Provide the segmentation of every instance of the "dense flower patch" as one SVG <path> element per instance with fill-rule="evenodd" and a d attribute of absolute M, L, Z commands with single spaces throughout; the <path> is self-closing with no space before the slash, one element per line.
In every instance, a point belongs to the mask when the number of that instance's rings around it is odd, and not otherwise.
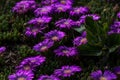
<path fill-rule="evenodd" d="M 119 10 L 115 12 L 111 16 L 110 14 L 105 16 L 103 14 L 108 9 L 101 11 L 96 9 L 96 12 L 89 3 L 87 5 L 80 3 L 80 5 L 76 5 L 81 1 L 69 0 L 43 0 L 39 1 L 31 0 L 22 0 L 12 5 L 11 12 L 10 12 L 13 17 L 13 21 L 9 22 L 11 29 L 9 28 L 5 30 L 5 28 L 1 28 L 0 33 L 4 33 L 6 31 L 10 31 L 14 33 L 7 34 L 8 36 L 0 38 L 0 60 L 3 66 L 10 65 L 13 70 L 9 73 L 5 79 L 12 80 L 119 80 L 120 70 L 119 54 L 120 42 L 120 23 L 119 18 L 120 20 L 120 14 Z M 104 2 L 108 5 L 113 5 L 117 3 L 114 1 L 107 0 L 102 2 Z M 111 62 L 110 64 L 109 60 L 115 60 L 115 63 Z M 9 35 L 14 37 L 8 38 Z M 12 27 L 17 25 L 20 27 Z M 16 22 L 18 24 L 13 24 Z"/>

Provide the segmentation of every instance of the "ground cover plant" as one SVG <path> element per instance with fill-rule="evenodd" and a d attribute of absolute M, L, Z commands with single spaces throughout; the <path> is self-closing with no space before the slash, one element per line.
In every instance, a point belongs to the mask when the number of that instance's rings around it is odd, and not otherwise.
<path fill-rule="evenodd" d="M 120 40 L 120 7 L 119 9 L 120 4 L 120 0 L 1 0 L 0 3 L 0 66 L 0 80 L 120 80 Z"/>

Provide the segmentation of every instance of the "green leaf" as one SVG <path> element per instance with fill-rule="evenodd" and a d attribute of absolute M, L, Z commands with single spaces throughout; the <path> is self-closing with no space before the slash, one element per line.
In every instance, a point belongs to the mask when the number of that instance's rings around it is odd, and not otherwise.
<path fill-rule="evenodd" d="M 83 25 L 79 26 L 81 27 L 73 28 L 73 29 L 78 32 L 81 33 L 85 30 L 85 26 Z"/>

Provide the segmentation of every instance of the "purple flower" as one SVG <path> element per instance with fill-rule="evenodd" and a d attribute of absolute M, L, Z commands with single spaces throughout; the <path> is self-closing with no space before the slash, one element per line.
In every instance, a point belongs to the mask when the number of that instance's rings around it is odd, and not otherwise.
<path fill-rule="evenodd" d="M 38 33 L 42 33 L 42 30 L 46 28 L 46 26 L 42 27 L 43 26 L 38 27 L 34 26 L 32 27 L 27 27 L 25 33 L 25 35 L 29 37 L 30 36 L 34 36 L 35 38 Z"/>
<path fill-rule="evenodd" d="M 74 39 L 73 43 L 75 46 L 79 46 L 83 44 L 86 44 L 87 43 L 86 32 L 84 31 L 81 36 L 77 37 Z"/>
<path fill-rule="evenodd" d="M 74 22 L 70 19 L 62 19 L 56 22 L 55 23 L 56 26 L 60 28 L 65 28 L 70 29 L 72 27 Z"/>
<path fill-rule="evenodd" d="M 105 70 L 103 74 L 101 70 L 98 70 L 91 73 L 91 78 L 94 80 L 112 80 L 117 78 L 117 76 L 115 74 L 108 70 Z"/>
<path fill-rule="evenodd" d="M 110 27 L 110 32 L 109 30 L 108 34 L 114 34 L 115 33 L 120 34 L 120 21 L 115 21 Z"/>
<path fill-rule="evenodd" d="M 70 15 L 75 16 L 79 16 L 85 14 L 89 12 L 89 8 L 88 7 L 84 7 L 83 6 L 74 8 L 70 11 Z"/>
<path fill-rule="evenodd" d="M 87 17 L 92 17 L 94 21 L 96 21 L 100 19 L 100 16 L 96 14 L 87 14 L 89 15 L 84 15 L 80 17 L 81 22 L 84 23 L 85 23 L 86 16 Z"/>
<path fill-rule="evenodd" d="M 41 2 L 43 6 L 45 5 L 50 6 L 56 3 L 57 2 L 59 1 L 57 0 L 42 0 Z"/>
<path fill-rule="evenodd" d="M 78 55 L 77 49 L 74 47 L 72 47 L 60 46 L 58 49 L 54 50 L 54 54 L 55 52 L 57 56 L 68 56 L 66 57 L 75 56 L 77 53 Z"/>
<path fill-rule="evenodd" d="M 118 75 L 120 75 L 120 66 L 115 67 L 113 68 L 113 72 Z"/>
<path fill-rule="evenodd" d="M 44 26 L 44 25 L 49 23 L 51 21 L 52 17 L 42 16 L 43 17 L 35 18 L 33 19 L 28 22 L 28 24 L 34 25 L 37 26 Z"/>
<path fill-rule="evenodd" d="M 53 30 L 45 34 L 45 38 L 48 39 L 55 41 L 58 41 L 62 39 L 65 35 L 65 33 L 61 31 L 55 30 Z"/>
<path fill-rule="evenodd" d="M 40 76 L 38 80 L 60 80 L 60 79 L 54 76 L 53 76 L 44 75 Z"/>
<path fill-rule="evenodd" d="M 34 78 L 34 74 L 30 71 L 21 71 L 21 70 L 11 75 L 10 74 L 8 78 L 10 79 L 8 80 L 32 80 Z"/>
<path fill-rule="evenodd" d="M 6 48 L 7 47 L 2 46 L 1 48 L 0 46 L 0 54 L 4 52 L 5 52 Z"/>
<path fill-rule="evenodd" d="M 118 18 L 120 18 L 120 12 L 118 12 L 117 15 Z"/>
<path fill-rule="evenodd" d="M 45 52 L 46 51 L 51 47 L 53 46 L 54 42 L 48 39 L 45 39 L 45 40 L 35 45 L 33 48 L 35 51 Z"/>
<path fill-rule="evenodd" d="M 18 69 L 16 70 L 22 70 L 31 71 L 35 69 L 36 67 L 40 65 L 44 62 L 45 62 L 46 58 L 42 56 L 38 55 L 40 56 L 30 57 L 25 59 L 21 62 L 19 66 L 15 67 Z"/>
<path fill-rule="evenodd" d="M 17 3 L 16 4 L 13 8 L 13 12 L 20 14 L 23 14 L 29 11 L 30 10 L 32 10 L 36 8 L 36 4 L 34 0 L 30 1 L 21 1 Z"/>
<path fill-rule="evenodd" d="M 56 4 L 52 7 L 54 7 L 54 11 L 59 13 L 62 12 L 66 12 L 71 9 L 71 6 L 69 5 L 57 4 Z"/>
<path fill-rule="evenodd" d="M 78 66 L 73 66 L 75 65 L 70 66 L 66 65 L 67 66 L 62 66 L 62 68 L 61 69 L 57 69 L 54 71 L 54 75 L 58 76 L 59 77 L 69 77 L 73 75 L 77 72 L 80 72 L 82 69 Z"/>
<path fill-rule="evenodd" d="M 37 8 L 34 12 L 36 17 L 40 16 L 44 16 L 42 15 L 47 16 L 52 13 L 52 6 L 45 6 L 41 8 Z"/>

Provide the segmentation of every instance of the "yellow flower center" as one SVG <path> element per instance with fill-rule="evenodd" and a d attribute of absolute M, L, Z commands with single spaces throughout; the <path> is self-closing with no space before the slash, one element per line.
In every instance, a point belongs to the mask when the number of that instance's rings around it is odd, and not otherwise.
<path fill-rule="evenodd" d="M 39 30 L 36 28 L 31 30 L 33 31 L 31 32 L 37 32 Z"/>
<path fill-rule="evenodd" d="M 44 21 L 40 19 L 36 21 L 39 23 L 42 23 Z"/>
<path fill-rule="evenodd" d="M 44 52 L 45 51 L 47 50 L 47 46 L 43 46 L 43 48 L 42 46 L 40 50 Z"/>
<path fill-rule="evenodd" d="M 106 80 L 108 79 L 104 77 L 100 77 L 100 80 Z"/>
<path fill-rule="evenodd" d="M 29 65 L 25 65 L 27 66 L 24 66 L 25 71 L 26 70 L 30 70 L 31 69 Z"/>
<path fill-rule="evenodd" d="M 48 10 L 46 9 L 41 9 L 41 12 L 46 12 Z"/>
<path fill-rule="evenodd" d="M 79 13 L 80 11 L 80 9 L 76 9 L 75 12 Z"/>
<path fill-rule="evenodd" d="M 71 70 L 69 69 L 65 70 L 64 71 L 65 74 L 70 74 L 71 72 Z"/>
<path fill-rule="evenodd" d="M 16 80 L 26 80 L 26 78 L 22 77 L 20 77 Z"/>
<path fill-rule="evenodd" d="M 68 25 L 70 23 L 68 22 L 64 22 L 65 25 Z"/>
<path fill-rule="evenodd" d="M 63 50 L 62 52 L 66 54 L 70 51 L 67 50 Z"/>
<path fill-rule="evenodd" d="M 61 0 L 60 3 L 62 4 L 66 4 L 66 1 L 65 0 Z"/>
<path fill-rule="evenodd" d="M 81 42 L 83 44 L 84 44 L 88 41 L 86 40 L 88 39 L 85 38 L 81 39 L 80 43 Z"/>
<path fill-rule="evenodd" d="M 120 72 L 115 73 L 118 74 L 120 74 Z"/>
<path fill-rule="evenodd" d="M 59 37 L 56 36 L 52 37 L 53 42 L 54 41 L 57 41 L 59 39 L 57 38 Z"/>
<path fill-rule="evenodd" d="M 56 8 L 61 11 L 63 11 L 63 8 L 61 7 Z"/>

